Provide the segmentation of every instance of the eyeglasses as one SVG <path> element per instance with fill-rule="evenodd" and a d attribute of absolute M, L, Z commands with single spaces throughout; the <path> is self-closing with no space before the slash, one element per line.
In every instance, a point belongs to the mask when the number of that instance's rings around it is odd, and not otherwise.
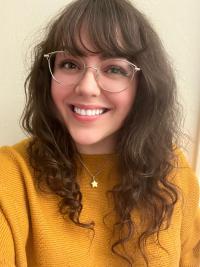
<path fill-rule="evenodd" d="M 71 55 L 64 51 L 55 51 L 44 55 L 48 62 L 49 70 L 51 74 L 53 79 L 62 86 L 76 86 L 81 80 L 88 69 L 93 69 L 95 72 L 95 78 L 98 85 L 103 90 L 115 93 L 120 92 L 127 89 L 133 79 L 136 72 L 142 70 L 132 63 L 124 59 L 109 58 L 104 60 L 99 64 L 95 66 L 87 66 L 79 57 L 75 57 Z"/>

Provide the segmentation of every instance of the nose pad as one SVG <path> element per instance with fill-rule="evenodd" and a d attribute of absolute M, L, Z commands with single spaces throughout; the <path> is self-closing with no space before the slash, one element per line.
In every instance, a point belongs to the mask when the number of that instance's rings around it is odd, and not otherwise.
<path fill-rule="evenodd" d="M 86 66 L 85 69 L 85 74 L 87 71 L 87 69 L 91 69 L 95 70 L 95 75 L 94 73 L 95 79 L 97 82 L 98 69 L 95 67 L 90 66 Z"/>
<path fill-rule="evenodd" d="M 95 70 L 95 73 L 93 74 L 96 82 L 97 82 L 98 72 L 98 68 L 90 66 L 85 66 L 85 68 L 83 72 L 79 81 L 80 83 L 81 81 L 81 80 L 85 78 L 86 75 L 87 77 L 87 69 L 91 69 Z"/>

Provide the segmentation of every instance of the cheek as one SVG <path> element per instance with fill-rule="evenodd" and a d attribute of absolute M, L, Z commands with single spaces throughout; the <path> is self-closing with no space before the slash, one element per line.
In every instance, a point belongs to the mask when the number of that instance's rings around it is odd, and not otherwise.
<path fill-rule="evenodd" d="M 52 84 L 51 89 L 51 95 L 54 102 L 56 102 L 60 100 L 58 99 L 62 99 L 63 94 L 62 90 L 59 90 L 58 86 L 55 86 L 53 82 Z"/>
<path fill-rule="evenodd" d="M 58 85 L 53 83 L 52 82 L 51 90 L 51 94 L 52 100 L 54 104 L 55 110 L 55 114 L 58 119 L 62 121 L 65 113 L 65 100 L 67 96 L 66 94 L 66 90 L 65 90 Z"/>
<path fill-rule="evenodd" d="M 52 90 L 52 87 L 51 89 L 51 96 L 53 104 L 54 114 L 58 120 L 61 120 L 62 114 L 61 116 L 62 112 L 62 109 L 60 103 L 60 95 L 56 93 L 56 90 Z"/>
<path fill-rule="evenodd" d="M 132 88 L 132 87 L 124 91 L 123 91 L 118 95 L 114 96 L 113 101 L 115 104 L 116 108 L 119 112 L 125 116 L 128 114 L 132 107 L 133 106 L 136 95 L 136 87 Z"/>
<path fill-rule="evenodd" d="M 59 91 L 55 83 L 54 84 L 54 80 L 52 80 L 51 83 L 51 95 L 53 102 L 54 100 L 54 103 L 57 98 L 58 93 L 59 95 Z"/>
<path fill-rule="evenodd" d="M 123 92 L 125 94 L 122 96 L 124 108 L 127 107 L 127 114 L 130 111 L 134 103 L 136 96 L 138 85 L 138 81 L 136 78 L 133 83 L 133 85 L 131 85 L 128 89 Z"/>
<path fill-rule="evenodd" d="M 51 89 L 51 96 L 54 103 L 59 110 L 61 108 L 61 104 L 64 103 L 64 102 L 67 97 L 67 90 L 65 90 L 64 86 L 63 88 L 56 83 L 54 82 L 52 82 Z"/>

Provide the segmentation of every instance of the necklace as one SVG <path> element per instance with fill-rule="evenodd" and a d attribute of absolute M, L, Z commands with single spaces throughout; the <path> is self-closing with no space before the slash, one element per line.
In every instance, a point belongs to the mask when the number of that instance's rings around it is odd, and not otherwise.
<path fill-rule="evenodd" d="M 97 188 L 98 186 L 98 182 L 96 180 L 96 176 L 97 176 L 103 171 L 102 169 L 98 170 L 95 174 L 92 174 L 92 173 L 86 165 L 81 159 L 82 158 L 78 157 L 79 160 L 82 165 L 85 169 L 92 179 L 91 183 L 90 183 L 92 188 Z"/>

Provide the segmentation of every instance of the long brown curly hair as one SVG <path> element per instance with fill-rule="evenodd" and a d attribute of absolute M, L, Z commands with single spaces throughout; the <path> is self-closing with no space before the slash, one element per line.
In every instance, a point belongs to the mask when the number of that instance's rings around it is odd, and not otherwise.
<path fill-rule="evenodd" d="M 79 219 L 82 208 L 82 195 L 79 185 L 76 180 L 77 171 L 76 158 L 78 151 L 66 127 L 56 116 L 56 109 L 51 97 L 50 89 L 51 85 L 51 76 L 49 72 L 47 63 L 43 55 L 49 52 L 59 50 L 66 50 L 75 55 L 83 55 L 88 48 L 81 49 L 80 42 L 84 46 L 81 39 L 81 30 L 83 25 L 96 50 L 109 56 L 122 56 L 134 63 L 142 69 L 139 75 L 138 87 L 135 101 L 131 111 L 120 130 L 116 149 L 119 159 L 119 166 L 121 177 L 120 183 L 116 185 L 110 192 L 114 200 L 114 207 L 119 219 L 114 226 L 120 229 L 121 238 L 111 246 L 112 251 L 123 258 L 132 266 L 133 262 L 130 257 L 117 253 L 117 247 L 124 244 L 134 236 L 135 230 L 135 223 L 131 215 L 133 211 L 139 209 L 142 219 L 145 223 L 146 227 L 138 239 L 138 246 L 148 267 L 148 259 L 145 249 L 145 245 L 147 238 L 154 234 L 158 235 L 163 223 L 168 229 L 174 206 L 178 199 L 178 190 L 167 178 L 174 167 L 175 162 L 174 143 L 177 143 L 179 135 L 179 105 L 177 101 L 176 85 L 172 69 L 161 43 L 157 35 L 144 15 L 129 2 L 125 0 L 77 0 L 68 5 L 47 27 L 43 40 L 36 46 L 34 50 L 32 67 L 25 83 L 26 95 L 26 104 L 22 118 L 22 126 L 32 137 L 28 150 L 31 164 L 35 172 L 35 177 L 38 184 L 45 181 L 51 191 L 61 197 L 59 205 L 61 213 L 68 216 L 77 226 L 94 229 L 94 223 L 83 223 Z"/>

